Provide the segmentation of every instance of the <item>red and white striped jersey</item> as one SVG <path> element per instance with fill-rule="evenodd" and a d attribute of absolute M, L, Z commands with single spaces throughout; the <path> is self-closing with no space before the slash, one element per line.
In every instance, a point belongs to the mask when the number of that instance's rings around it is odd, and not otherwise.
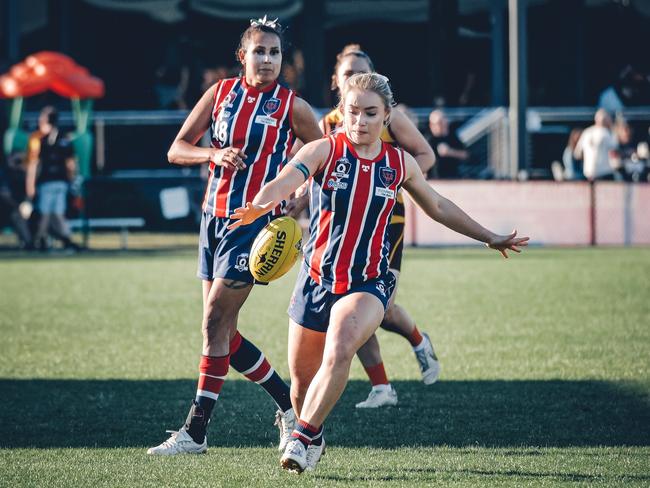
<path fill-rule="evenodd" d="M 405 163 L 403 150 L 384 142 L 377 157 L 372 160 L 359 158 L 343 130 L 329 137 L 331 145 L 328 159 L 321 171 L 313 176 L 310 185 L 310 238 L 305 248 L 305 264 L 312 278 L 333 293 L 342 294 L 368 280 L 376 277 L 388 271 L 388 254 L 387 229 L 399 190 L 405 178 Z"/>
<path fill-rule="evenodd" d="M 263 185 L 275 178 L 285 164 L 294 141 L 294 135 L 292 127 L 292 115 L 294 92 L 276 82 L 262 90 L 248 85 L 243 77 L 220 80 L 216 85 L 212 116 L 211 141 L 214 148 L 234 147 L 241 149 L 247 156 L 245 160 L 246 169 L 237 171 L 210 163 L 210 173 L 203 205 L 204 212 L 220 217 L 228 217 L 235 208 L 244 206 L 246 202 L 252 201 Z M 281 214 L 280 206 L 273 211 L 275 215 Z"/>

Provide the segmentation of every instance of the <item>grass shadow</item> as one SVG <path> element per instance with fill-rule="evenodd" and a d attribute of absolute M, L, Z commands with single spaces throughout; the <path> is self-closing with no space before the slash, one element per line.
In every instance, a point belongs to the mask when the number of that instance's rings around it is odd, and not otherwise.
<path fill-rule="evenodd" d="M 393 383 L 399 394 L 398 407 L 373 410 L 356 410 L 353 405 L 367 395 L 368 383 L 356 379 L 350 382 L 342 398 L 327 422 L 326 435 L 330 444 L 347 447 L 397 448 L 402 446 L 505 447 L 539 446 L 550 447 L 625 446 L 650 446 L 650 406 L 645 388 L 636 389 L 634 384 L 597 381 L 444 381 L 428 388 L 416 381 L 399 381 Z M 145 447 L 161 442 L 165 436 L 164 429 L 178 428 L 182 424 L 196 385 L 194 380 L 33 380 L 0 379 L 0 448 L 101 447 Z M 225 447 L 250 446 L 273 446 L 277 441 L 277 429 L 273 427 L 274 405 L 260 387 L 243 380 L 236 379 L 226 382 L 214 414 L 210 432 L 210 445 Z"/>

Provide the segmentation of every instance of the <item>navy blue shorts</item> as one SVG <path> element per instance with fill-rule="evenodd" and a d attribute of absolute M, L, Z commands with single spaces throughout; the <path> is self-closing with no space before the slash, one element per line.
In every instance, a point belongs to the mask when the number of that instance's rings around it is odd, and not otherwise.
<path fill-rule="evenodd" d="M 230 230 L 226 228 L 234 221 L 226 217 L 217 217 L 203 212 L 200 228 L 197 276 L 203 280 L 211 281 L 217 278 L 229 279 L 247 283 L 255 283 L 255 279 L 249 271 L 248 263 L 250 250 L 256 236 L 271 219 L 269 215 L 261 217 L 253 223 Z"/>
<path fill-rule="evenodd" d="M 296 323 L 306 328 L 320 332 L 326 332 L 329 324 L 331 309 L 336 302 L 343 297 L 356 292 L 365 292 L 377 297 L 381 302 L 386 311 L 389 300 L 394 290 L 396 281 L 395 276 L 390 272 L 376 278 L 367 281 L 343 294 L 334 294 L 314 281 L 309 274 L 304 264 L 302 263 L 288 310 L 289 317 Z"/>

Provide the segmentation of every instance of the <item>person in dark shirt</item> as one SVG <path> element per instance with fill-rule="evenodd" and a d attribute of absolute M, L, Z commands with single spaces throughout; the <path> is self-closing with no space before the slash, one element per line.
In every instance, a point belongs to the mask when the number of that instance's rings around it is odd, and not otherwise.
<path fill-rule="evenodd" d="M 71 241 L 69 229 L 65 217 L 68 187 L 76 169 L 76 165 L 71 142 L 60 133 L 58 126 L 58 113 L 54 107 L 46 106 L 40 113 L 38 123 L 39 129 L 31 134 L 28 143 L 26 178 L 26 197 L 30 201 L 37 197 L 36 207 L 41 215 L 34 237 L 34 242 L 42 248 L 46 248 L 45 239 L 49 231 L 55 237 L 62 241 L 66 249 L 79 250 L 79 246 Z"/>
<path fill-rule="evenodd" d="M 433 149 L 437 163 L 427 174 L 428 178 L 454 179 L 460 177 L 459 164 L 469 159 L 469 154 L 464 145 L 459 139 L 455 133 L 450 131 L 448 119 L 442 110 L 437 109 L 432 111 L 429 117 L 429 125 L 430 133 L 425 136 Z"/>
<path fill-rule="evenodd" d="M 24 184 L 24 171 L 17 165 L 12 164 L 12 161 L 4 161 L 4 157 L 0 153 L 0 220 L 4 221 L 7 218 L 15 230 L 18 240 L 20 249 L 32 249 L 32 239 L 28 224 L 21 213 L 21 208 L 20 203 L 22 196 Z M 20 181 L 20 189 L 16 188 L 16 183 Z"/>

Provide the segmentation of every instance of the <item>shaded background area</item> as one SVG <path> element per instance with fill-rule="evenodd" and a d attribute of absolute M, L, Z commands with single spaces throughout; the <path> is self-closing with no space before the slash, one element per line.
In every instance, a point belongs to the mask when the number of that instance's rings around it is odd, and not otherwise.
<path fill-rule="evenodd" d="M 599 381 L 471 381 L 445 381 L 428 388 L 415 381 L 393 381 L 400 398 L 398 407 L 373 410 L 357 410 L 354 404 L 364 398 L 368 389 L 367 381 L 353 380 L 325 425 L 328 444 L 344 447 L 368 447 L 390 449 L 404 446 L 499 447 L 547 447 L 650 446 L 650 408 L 645 391 L 633 382 L 622 383 Z M 0 381 L 0 448 L 34 447 L 39 448 L 64 447 L 142 447 L 154 445 L 163 438 L 165 429 L 178 429 L 184 420 L 183 415 L 196 387 L 195 380 L 4 380 Z M 273 425 L 275 405 L 257 385 L 234 378 L 239 375 L 231 373 L 231 379 L 226 382 L 212 418 L 209 434 L 210 445 L 216 447 L 273 447 L 277 442 L 278 431 Z"/>
<path fill-rule="evenodd" d="M 11 28 L 0 32 L 0 68 L 4 69 L 31 53 L 44 49 L 57 50 L 70 55 L 106 81 L 107 97 L 97 103 L 98 110 L 157 109 L 154 88 L 157 70 L 166 66 L 170 73 L 186 66 L 190 74 L 187 103 L 192 105 L 201 91 L 202 70 L 219 66 L 234 67 L 238 37 L 254 14 L 278 14 L 287 29 L 288 61 L 296 48 L 305 52 L 307 64 L 318 64 L 301 91 L 314 106 L 328 106 L 333 102 L 327 86 L 335 55 L 348 42 L 360 42 L 374 59 L 377 69 L 390 75 L 398 100 L 413 106 L 430 106 L 440 98 L 449 106 L 495 104 L 494 93 L 507 94 L 507 41 L 501 53 L 503 86 L 492 87 L 491 45 L 496 21 L 505 23 L 507 40 L 506 0 L 411 0 L 373 5 L 373 1 L 319 0 L 280 0 L 267 2 L 211 0 L 160 1 L 147 12 L 145 7 L 120 8 L 106 0 L 21 0 L 16 18 L 19 41 L 13 50 L 8 44 Z M 615 80 L 622 68 L 629 64 L 646 73 L 650 70 L 646 47 L 650 42 L 650 11 L 644 1 L 584 0 L 528 0 L 530 105 L 595 105 L 599 92 Z M 6 0 L 0 10 L 0 22 L 5 25 L 10 14 Z M 28 111 L 42 106 L 45 100 L 38 97 L 28 102 Z"/>

